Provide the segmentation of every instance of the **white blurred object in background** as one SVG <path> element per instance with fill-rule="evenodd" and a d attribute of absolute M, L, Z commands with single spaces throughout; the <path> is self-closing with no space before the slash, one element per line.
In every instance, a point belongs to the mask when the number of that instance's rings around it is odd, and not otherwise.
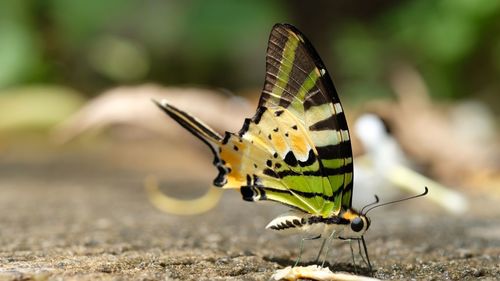
<path fill-rule="evenodd" d="M 416 194 L 421 193 L 426 185 L 429 189 L 429 194 L 425 197 L 438 204 L 449 212 L 455 214 L 460 214 L 466 211 L 468 207 L 467 201 L 463 195 L 440 184 L 428 178 L 409 168 L 409 162 L 400 146 L 397 142 L 395 138 L 390 135 L 382 120 L 377 116 L 373 114 L 364 114 L 356 121 L 354 131 L 363 146 L 365 153 L 364 155 L 356 158 L 354 162 L 354 180 L 355 190 L 353 198 L 354 206 L 361 207 L 372 202 L 376 193 L 383 201 L 393 200 L 400 196 L 403 190 Z"/>

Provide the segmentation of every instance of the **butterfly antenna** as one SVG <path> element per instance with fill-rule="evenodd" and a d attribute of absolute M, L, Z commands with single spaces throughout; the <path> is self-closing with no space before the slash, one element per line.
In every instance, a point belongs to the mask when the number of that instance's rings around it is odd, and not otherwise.
<path fill-rule="evenodd" d="M 384 203 L 374 206 L 368 209 L 364 214 L 366 214 L 370 211 L 376 208 L 387 205 L 395 203 L 399 203 L 400 202 L 409 200 L 424 196 L 428 193 L 428 187 L 425 187 L 425 191 L 423 193 L 413 196 L 397 200 Z"/>
<path fill-rule="evenodd" d="M 379 203 L 379 197 L 376 195 L 374 195 L 375 199 L 375 201 L 366 205 L 361 209 L 360 213 L 363 214 L 364 214 L 363 211 L 365 209 L 368 207 L 369 207 L 378 203 Z"/>

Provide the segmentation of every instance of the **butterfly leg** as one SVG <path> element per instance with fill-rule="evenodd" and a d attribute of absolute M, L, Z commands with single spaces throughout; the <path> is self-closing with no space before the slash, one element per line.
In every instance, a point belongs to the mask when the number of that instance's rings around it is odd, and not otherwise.
<path fill-rule="evenodd" d="M 363 254 L 361 248 L 362 250 L 361 246 L 362 248 L 361 244 L 361 240 L 359 239 L 357 239 L 358 245 L 358 252 L 361 257 L 363 262 L 368 265 L 368 263 L 365 258 Z"/>
<path fill-rule="evenodd" d="M 326 241 L 326 240 L 327 239 L 323 238 L 322 244 L 319 251 L 315 261 L 316 265 L 318 263 L 321 255 L 323 251 Z"/>
<path fill-rule="evenodd" d="M 366 258 L 366 261 L 369 268 L 370 273 L 372 272 L 372 268 L 369 258 L 366 245 L 365 241 L 363 236 L 361 236 L 361 241 L 363 245 L 364 250 Z"/>
<path fill-rule="evenodd" d="M 326 245 L 325 256 L 321 265 L 323 268 L 324 266 L 324 265 L 327 259 L 328 255 L 329 247 L 335 235 L 336 231 L 334 229 L 331 234 L 328 238 L 327 240 L 326 238 Z"/>
<path fill-rule="evenodd" d="M 321 233 L 320 235 L 312 237 L 304 237 L 301 239 L 300 246 L 299 254 L 297 259 L 293 267 L 296 267 L 300 261 L 302 253 L 303 253 L 303 249 L 304 241 L 307 240 L 315 240 L 321 238 Z"/>
<path fill-rule="evenodd" d="M 357 269 L 356 263 L 355 261 L 354 252 L 352 244 L 352 239 L 349 239 L 349 244 L 351 252 L 352 260 L 354 268 L 355 274 L 358 274 Z M 363 259 L 364 261 L 364 258 Z"/>

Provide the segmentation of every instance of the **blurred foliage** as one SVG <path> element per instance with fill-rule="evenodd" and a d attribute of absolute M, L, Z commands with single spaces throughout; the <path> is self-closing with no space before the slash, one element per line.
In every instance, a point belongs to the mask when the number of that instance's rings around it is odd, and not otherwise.
<path fill-rule="evenodd" d="M 4 91 L 0 91 L 0 132 L 5 132 L 34 131 L 45 132 L 50 130 L 57 124 L 68 117 L 82 106 L 85 102 L 80 93 L 66 87 L 52 86 L 31 86 L 27 87 L 21 87 Z"/>
<path fill-rule="evenodd" d="M 447 98 L 479 97 L 496 102 L 500 89 L 500 2 L 488 0 L 421 0 L 356 2 L 352 1 L 257 1 L 198 0 L 178 1 L 97 0 L 81 1 L 48 0 L 44 1 L 0 1 L 0 89 L 11 88 L 34 83 L 59 84 L 93 95 L 111 86 L 152 81 L 167 85 L 189 83 L 217 87 L 226 87 L 235 91 L 261 88 L 264 72 L 264 57 L 268 33 L 275 22 L 289 22 L 298 26 L 318 48 L 341 90 L 357 100 L 392 95 L 388 77 L 399 62 L 414 65 L 423 75 L 433 96 Z"/>

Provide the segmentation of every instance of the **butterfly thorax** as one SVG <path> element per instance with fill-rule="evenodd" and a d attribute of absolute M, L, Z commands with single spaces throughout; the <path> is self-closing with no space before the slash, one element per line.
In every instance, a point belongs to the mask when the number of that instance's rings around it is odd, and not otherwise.
<path fill-rule="evenodd" d="M 362 236 L 370 226 L 370 221 L 368 217 L 360 214 L 355 209 L 349 209 L 338 214 L 334 214 L 329 216 L 325 216 L 310 214 L 295 210 L 290 211 L 279 216 L 270 222 L 265 228 L 278 231 L 285 234 L 297 234 L 301 233 L 310 236 L 319 236 L 327 237 L 333 234 L 333 238 L 350 239 L 356 239 Z"/>

